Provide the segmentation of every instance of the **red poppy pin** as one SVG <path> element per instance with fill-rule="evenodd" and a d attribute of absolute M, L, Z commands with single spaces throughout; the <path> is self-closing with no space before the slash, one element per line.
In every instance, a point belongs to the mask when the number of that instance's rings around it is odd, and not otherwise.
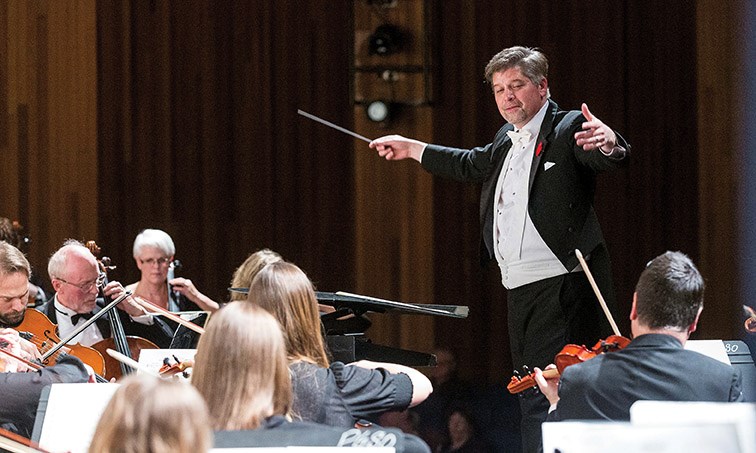
<path fill-rule="evenodd" d="M 535 152 L 536 156 L 540 156 L 540 155 L 542 151 L 543 144 L 544 143 L 540 142 L 538 144 Z"/>

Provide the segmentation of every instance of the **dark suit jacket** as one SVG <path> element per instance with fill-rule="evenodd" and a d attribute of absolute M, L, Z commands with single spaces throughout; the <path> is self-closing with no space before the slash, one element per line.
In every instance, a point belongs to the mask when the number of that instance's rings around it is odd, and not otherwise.
<path fill-rule="evenodd" d="M 574 134 L 581 129 L 585 118 L 579 111 L 561 111 L 555 102 L 549 100 L 546 113 L 536 143 L 541 149 L 540 155 L 534 155 L 529 184 L 529 214 L 541 237 L 568 271 L 576 268 L 579 263 L 573 251 L 577 248 L 585 255 L 591 254 L 591 269 L 606 298 L 613 301 L 609 260 L 600 226 L 592 205 L 595 188 L 595 175 L 600 171 L 617 168 L 627 163 L 631 146 L 617 133 L 618 144 L 627 150 L 625 159 L 609 158 L 597 150 L 585 151 L 575 143 Z M 493 212 L 496 185 L 505 159 L 513 143 L 506 133 L 515 127 L 507 122 L 497 133 L 492 143 L 482 147 L 467 150 L 430 145 L 426 147 L 422 159 L 422 166 L 433 174 L 461 181 L 482 183 L 480 206 L 481 250 L 484 262 L 494 258 L 493 230 Z M 548 162 L 555 164 L 546 171 L 543 165 Z"/>
<path fill-rule="evenodd" d="M 165 321 L 156 316 L 152 325 L 146 325 L 133 321 L 128 314 L 121 310 L 116 308 L 115 310 L 118 314 L 124 329 L 124 334 L 144 338 L 154 343 L 159 347 L 163 348 L 167 348 L 170 343 L 172 336 L 172 331 Z M 44 304 L 35 308 L 46 315 L 54 324 L 58 324 L 57 317 L 57 313 L 54 306 L 54 296 Z M 95 323 L 105 339 L 111 337 L 111 332 L 109 316 L 112 312 L 104 315 L 95 322 Z M 96 306 L 93 312 L 98 313 L 107 305 L 102 298 L 98 298 Z"/>
<path fill-rule="evenodd" d="M 679 401 L 701 401 L 720 402 L 743 401 L 740 375 L 733 367 L 696 352 L 685 350 L 678 340 L 671 336 L 660 334 L 648 334 L 637 337 L 625 348 L 619 351 L 604 354 L 583 363 L 566 368 L 560 380 L 559 389 L 560 398 L 556 410 L 549 414 L 547 421 L 554 421 L 570 419 L 590 419 L 629 420 L 629 409 L 634 402 L 640 400 Z"/>
<path fill-rule="evenodd" d="M 0 373 L 0 394 L 2 398 L 0 405 L 0 426 L 30 439 L 42 388 L 54 383 L 79 383 L 88 381 L 88 374 L 83 364 L 78 358 L 71 356 L 61 356 L 54 366 L 44 368 L 40 371 L 24 373 Z"/>

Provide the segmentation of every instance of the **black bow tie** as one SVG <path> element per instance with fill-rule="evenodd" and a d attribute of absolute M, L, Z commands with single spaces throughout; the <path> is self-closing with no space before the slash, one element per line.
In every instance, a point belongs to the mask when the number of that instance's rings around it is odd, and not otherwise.
<path fill-rule="evenodd" d="M 76 325 L 80 319 L 88 320 L 92 318 L 95 314 L 91 312 L 88 313 L 84 313 L 76 314 L 71 315 L 71 319 L 72 325 Z"/>

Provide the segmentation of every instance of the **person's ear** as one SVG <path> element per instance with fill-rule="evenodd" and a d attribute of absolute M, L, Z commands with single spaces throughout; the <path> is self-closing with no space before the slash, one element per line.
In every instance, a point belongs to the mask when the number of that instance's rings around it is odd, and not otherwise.
<path fill-rule="evenodd" d="M 633 300 L 630 315 L 630 320 L 632 321 L 637 320 L 638 316 L 637 311 L 637 292 L 634 292 L 633 296 Z"/>
<path fill-rule="evenodd" d="M 700 307 L 696 316 L 693 322 L 688 328 L 688 333 L 689 335 L 693 333 L 697 328 L 697 324 L 698 322 L 703 309 L 703 307 Z"/>

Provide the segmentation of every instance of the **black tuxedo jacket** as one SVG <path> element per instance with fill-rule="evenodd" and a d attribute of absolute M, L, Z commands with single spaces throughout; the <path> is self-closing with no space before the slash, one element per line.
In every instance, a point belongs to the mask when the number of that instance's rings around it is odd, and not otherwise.
<path fill-rule="evenodd" d="M 598 172 L 617 168 L 629 162 L 630 145 L 617 133 L 618 144 L 627 150 L 623 159 L 608 157 L 597 150 L 585 151 L 575 143 L 574 134 L 581 130 L 585 118 L 580 111 L 561 111 L 555 102 L 549 100 L 546 113 L 536 143 L 536 149 L 540 148 L 540 154 L 534 153 L 529 184 L 529 199 L 528 212 L 541 237 L 568 271 L 580 265 L 573 250 L 580 249 L 583 255 L 591 255 L 591 269 L 606 298 L 612 299 L 612 293 L 609 260 L 600 226 L 592 205 L 595 191 L 595 177 Z M 485 146 L 467 150 L 431 145 L 427 146 L 422 157 L 422 166 L 433 174 L 461 181 L 482 183 L 480 205 L 481 243 L 481 255 L 484 262 L 494 258 L 494 246 L 493 242 L 495 189 L 504 161 L 513 143 L 506 133 L 515 128 L 507 122 L 495 135 L 493 142 Z"/>
<path fill-rule="evenodd" d="M 115 308 L 115 312 L 117 312 L 123 326 L 126 335 L 141 337 L 146 339 L 154 343 L 161 348 L 167 348 L 171 341 L 173 330 L 159 317 L 155 315 L 153 325 L 146 325 L 133 321 L 129 315 L 122 310 Z M 57 312 L 54 306 L 54 296 L 36 309 L 46 315 L 54 324 L 58 324 L 57 317 Z M 109 317 L 112 312 L 107 313 L 94 322 L 96 324 L 104 338 L 112 337 Z M 93 313 L 98 313 L 107 305 L 103 298 L 98 298 Z"/>
<path fill-rule="evenodd" d="M 547 421 L 578 419 L 630 420 L 629 411 L 631 405 L 638 400 L 672 401 L 700 401 L 721 402 L 744 401 L 741 389 L 741 376 L 733 367 L 693 351 L 685 350 L 678 340 L 672 336 L 660 334 L 648 334 L 637 337 L 625 349 L 601 355 L 586 362 L 565 368 L 559 384 L 560 399 L 555 410 L 548 415 Z"/>

